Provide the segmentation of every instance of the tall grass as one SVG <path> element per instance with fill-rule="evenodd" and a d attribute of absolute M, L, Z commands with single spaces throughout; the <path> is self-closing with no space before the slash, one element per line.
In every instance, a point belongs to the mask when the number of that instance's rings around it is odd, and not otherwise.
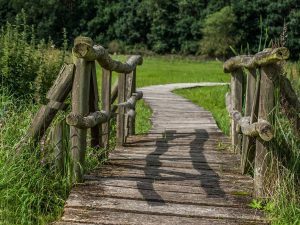
<path fill-rule="evenodd" d="M 24 134 L 31 121 L 33 114 L 37 111 L 37 106 L 31 106 L 21 101 L 14 98 L 2 89 L 0 107 L 4 112 L 0 119 L 1 123 L 0 132 L 0 200 L 0 224 L 44 224 L 55 217 L 58 216 L 64 203 L 64 200 L 68 193 L 70 186 L 65 177 L 58 176 L 53 168 L 55 163 L 48 163 L 44 162 L 41 153 L 41 146 L 34 147 L 33 145 L 29 144 L 22 149 L 20 154 L 16 154 L 14 148 Z"/>
<path fill-rule="evenodd" d="M 34 28 L 27 25 L 25 12 L 22 12 L 13 24 L 7 23 L 0 31 L 0 73 L 1 77 L 0 96 L 0 224 L 46 224 L 61 213 L 65 198 L 68 194 L 70 187 L 70 183 L 68 171 L 62 176 L 56 173 L 54 161 L 52 159 L 51 151 L 46 151 L 44 146 L 34 146 L 30 143 L 22 148 L 19 154 L 16 154 L 15 147 L 24 135 L 35 113 L 40 106 L 38 103 L 43 102 L 45 94 L 56 77 L 61 66 L 65 58 L 65 52 L 54 48 L 51 41 L 36 41 Z"/>

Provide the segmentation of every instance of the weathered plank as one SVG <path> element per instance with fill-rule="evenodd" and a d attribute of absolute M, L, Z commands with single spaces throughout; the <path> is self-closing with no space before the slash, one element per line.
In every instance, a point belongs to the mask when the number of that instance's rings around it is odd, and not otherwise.
<path fill-rule="evenodd" d="M 182 224 L 193 225 L 199 224 L 204 225 L 259 225 L 266 224 L 261 222 L 255 221 L 237 221 L 236 219 L 232 220 L 216 219 L 204 218 L 190 217 L 186 217 L 170 215 L 161 215 L 146 213 L 122 211 L 113 211 L 95 210 L 73 209 L 69 209 L 65 212 L 65 216 L 63 217 L 63 221 L 58 223 L 57 225 L 94 225 L 103 224 L 110 225 L 114 224 L 135 225 L 162 225 L 160 224 L 169 225 L 184 225 Z"/>

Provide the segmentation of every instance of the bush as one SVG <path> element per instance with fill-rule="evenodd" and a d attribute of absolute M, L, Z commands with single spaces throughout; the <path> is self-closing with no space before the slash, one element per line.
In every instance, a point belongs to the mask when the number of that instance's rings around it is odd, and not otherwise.
<path fill-rule="evenodd" d="M 47 44 L 44 40 L 36 44 L 34 27 L 31 27 L 26 24 L 26 16 L 24 10 L 22 13 L 16 16 L 15 23 L 13 24 L 8 23 L 1 29 L 0 36 L 0 63 L 1 87 L 5 87 L 16 97 L 26 98 L 34 95 L 36 101 L 40 101 L 45 97 L 43 97 L 55 78 L 65 58 L 65 53 L 54 49 L 54 45 L 49 40 Z"/>
<path fill-rule="evenodd" d="M 108 49 L 109 53 L 113 54 L 117 53 L 115 54 L 121 53 L 121 54 L 125 52 L 125 44 L 123 42 L 116 40 L 111 41 L 108 45 Z"/>
<path fill-rule="evenodd" d="M 230 46 L 234 46 L 238 42 L 239 38 L 235 29 L 234 25 L 236 21 L 236 18 L 232 11 L 231 7 L 227 6 L 217 12 L 212 14 L 211 14 L 205 19 L 204 24 L 202 31 L 204 36 L 200 42 L 200 47 L 199 49 L 201 54 L 205 54 L 211 56 L 225 56 L 228 54 Z"/>

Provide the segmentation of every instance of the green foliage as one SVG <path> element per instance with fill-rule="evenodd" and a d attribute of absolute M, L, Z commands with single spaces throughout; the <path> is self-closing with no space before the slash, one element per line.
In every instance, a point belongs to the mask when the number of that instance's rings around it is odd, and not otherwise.
<path fill-rule="evenodd" d="M 35 95 L 35 100 L 40 101 L 44 99 L 44 95 L 51 85 L 53 80 L 55 79 L 65 57 L 65 53 L 54 49 L 52 42 L 44 43 L 46 41 L 36 42 L 35 31 L 33 27 L 29 27 L 26 22 L 26 15 L 23 10 L 22 13 L 17 15 L 14 24 L 7 23 L 1 30 L 0 35 L 0 71 L 2 86 L 7 88 L 15 96 L 25 98 L 32 95 Z"/>
<path fill-rule="evenodd" d="M 127 46 L 134 46 L 138 43 L 157 53 L 171 53 L 194 54 L 198 51 L 197 45 L 203 36 L 201 29 L 206 27 L 205 18 L 219 11 L 226 6 L 230 6 L 236 20 L 234 20 L 235 32 L 230 34 L 230 36 L 238 34 L 239 39 L 234 41 L 232 47 L 246 49 L 248 44 L 251 53 L 255 53 L 259 44 L 260 30 L 260 15 L 264 22 L 263 27 L 267 27 L 271 39 L 279 38 L 284 21 L 288 24 L 288 35 L 287 46 L 292 52 L 292 58 L 298 58 L 300 49 L 300 29 L 298 25 L 300 20 L 300 6 L 296 0 L 276 1 L 268 0 L 264 1 L 260 0 L 249 1 L 245 0 L 212 0 L 208 1 L 200 0 L 134 0 L 128 1 L 116 0 L 112 1 L 102 0 L 42 0 L 38 1 L 34 0 L 23 1 L 19 0 L 0 0 L 0 25 L 5 25 L 7 21 L 12 22 L 16 14 L 20 12 L 23 7 L 28 13 L 29 24 L 34 24 L 37 29 L 36 34 L 38 39 L 47 39 L 51 36 L 55 45 L 60 46 L 63 42 L 60 35 L 65 27 L 68 32 L 68 40 L 72 41 L 77 35 L 86 35 L 91 37 L 98 43 L 107 47 L 111 41 L 116 40 L 123 42 Z M 216 33 L 216 37 L 223 38 L 222 33 Z M 233 19 L 230 14 L 226 20 Z"/>
<path fill-rule="evenodd" d="M 201 54 L 206 54 L 210 56 L 223 56 L 228 54 L 229 50 L 229 46 L 235 46 L 239 39 L 238 33 L 237 33 L 235 28 L 236 18 L 232 11 L 231 7 L 227 6 L 219 11 L 209 15 L 205 20 L 202 31 L 204 36 L 200 42 L 200 50 Z"/>
<path fill-rule="evenodd" d="M 143 100 L 140 101 L 139 100 L 136 106 L 136 112 L 138 116 L 136 118 L 136 133 L 139 134 L 144 134 L 148 132 L 151 129 L 152 125 L 150 119 L 152 113 L 151 109 L 147 106 Z"/>
<path fill-rule="evenodd" d="M 14 148 L 24 134 L 32 118 L 33 113 L 37 110 L 37 106 L 30 106 L 21 101 L 17 101 L 5 91 L 2 89 L 0 96 L 0 109 L 6 111 L 0 118 L 0 200 L 0 216 L 1 224 L 46 224 L 51 220 L 60 215 L 62 206 L 64 205 L 64 200 L 68 194 L 70 183 L 67 176 L 61 177 L 54 173 L 54 168 L 53 161 L 46 163 L 45 158 L 42 157 L 41 150 L 42 145 L 35 148 L 30 144 L 26 145 L 22 150 L 20 154 L 16 154 Z"/>

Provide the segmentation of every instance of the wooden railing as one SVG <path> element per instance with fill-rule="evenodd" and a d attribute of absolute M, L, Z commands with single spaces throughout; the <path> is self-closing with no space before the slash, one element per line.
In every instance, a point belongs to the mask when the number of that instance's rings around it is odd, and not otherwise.
<path fill-rule="evenodd" d="M 254 168 L 254 175 L 255 195 L 258 197 L 265 197 L 265 189 L 266 171 L 271 160 L 271 154 L 268 153 L 267 143 L 272 140 L 274 133 L 273 121 L 275 102 L 274 103 L 275 94 L 275 90 L 279 90 L 280 98 L 285 100 L 290 108 L 300 113 L 300 102 L 292 87 L 290 82 L 284 75 L 282 66 L 285 59 L 289 58 L 289 50 L 283 47 L 272 49 L 267 49 L 252 56 L 244 55 L 234 57 L 228 60 L 224 63 L 223 68 L 225 73 L 231 73 L 231 93 L 226 94 L 226 103 L 227 109 L 232 119 L 231 126 L 231 130 L 232 144 L 236 152 L 241 154 L 241 169 L 242 173 L 247 173 L 252 168 Z"/>
<path fill-rule="evenodd" d="M 58 170 L 62 171 L 64 167 L 65 138 L 70 138 L 70 152 L 72 164 L 73 178 L 73 182 L 83 182 L 83 171 L 87 141 L 89 138 L 91 147 L 97 149 L 101 147 L 108 149 L 111 129 L 110 119 L 117 113 L 117 129 L 116 133 L 117 145 L 122 145 L 126 142 L 126 138 L 130 135 L 135 133 L 135 105 L 137 101 L 142 98 L 142 92 L 136 92 L 136 66 L 142 64 L 143 60 L 141 56 L 132 56 L 124 63 L 113 60 L 102 46 L 98 45 L 94 45 L 92 40 L 87 37 L 79 37 L 75 39 L 73 50 L 74 64 L 64 65 L 61 70 L 56 80 L 47 95 L 48 104 L 42 106 L 35 116 L 26 136 L 20 143 L 17 148 L 18 152 L 22 150 L 22 146 L 30 140 L 32 140 L 36 143 L 40 142 L 59 110 L 67 108 L 65 102 L 71 91 L 71 112 L 65 117 L 66 119 L 52 127 L 50 134 L 52 144 L 55 150 L 54 153 Z M 101 106 L 101 111 L 99 108 L 99 99 L 95 60 L 99 63 L 102 69 Z M 112 71 L 119 72 L 118 81 L 112 89 Z M 118 97 L 118 104 L 114 105 L 113 104 Z M 90 139 L 87 134 L 89 128 L 90 130 Z M 70 125 L 70 131 L 65 127 Z"/>

